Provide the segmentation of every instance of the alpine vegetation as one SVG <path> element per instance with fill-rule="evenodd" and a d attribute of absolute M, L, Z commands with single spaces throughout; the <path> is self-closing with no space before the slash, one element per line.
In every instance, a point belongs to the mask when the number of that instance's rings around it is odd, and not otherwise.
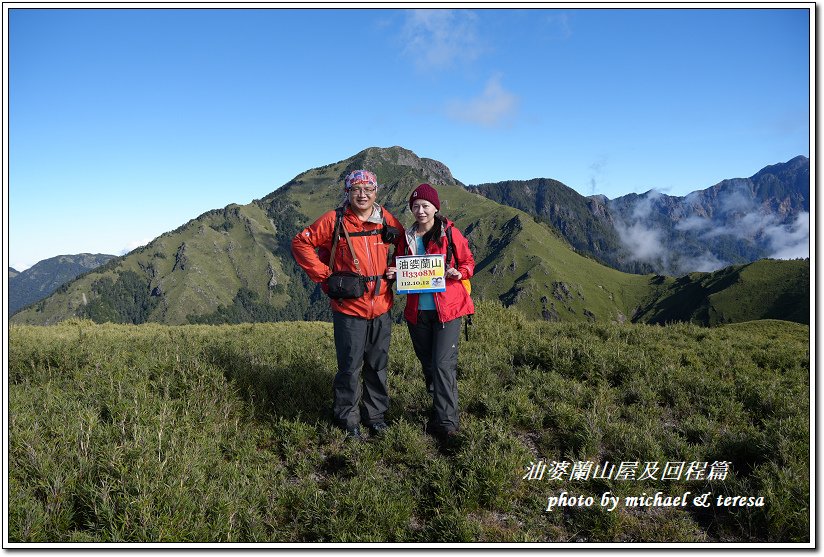
<path fill-rule="evenodd" d="M 809 325 L 768 319 L 707 328 L 687 323 L 664 326 L 599 322 L 548 322 L 531 319 L 498 303 L 479 301 L 468 340 L 462 335 L 459 363 L 461 430 L 448 446 L 424 432 L 430 400 L 408 335 L 392 334 L 388 381 L 391 399 L 384 433 L 355 440 L 347 437 L 330 420 L 335 353 L 330 322 L 253 323 L 230 325 L 98 324 L 73 318 L 51 327 L 12 325 L 9 332 L 8 542 L 303 542 L 510 542 L 810 542 L 810 388 Z"/>

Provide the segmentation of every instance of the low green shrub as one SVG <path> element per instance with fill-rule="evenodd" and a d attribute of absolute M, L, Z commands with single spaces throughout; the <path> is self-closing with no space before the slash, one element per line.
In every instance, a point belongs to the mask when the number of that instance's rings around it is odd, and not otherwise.
<path fill-rule="evenodd" d="M 458 366 L 462 431 L 446 446 L 423 432 L 431 404 L 405 326 L 395 326 L 389 363 L 390 429 L 381 437 L 353 443 L 330 423 L 335 356 L 330 323 L 273 323 L 181 326 L 96 324 L 78 319 L 50 327 L 11 326 L 9 333 L 9 542 L 16 542 L 620 542 L 809 542 L 810 525 L 810 396 L 809 327 L 773 320 L 706 329 L 691 325 L 656 326 L 591 323 L 570 324 L 531 322 L 497 304 L 480 302 L 468 342 L 462 339 Z M 717 496 L 762 496 L 766 504 L 756 507 L 618 507 L 609 512 L 600 505 L 547 510 L 548 498 L 564 492 L 598 500 L 606 491 L 622 499 L 653 493 L 676 495 L 687 492 Z M 723 479 L 570 476 L 572 466 L 635 463 L 639 466 L 680 462 L 729 463 L 729 474 Z M 544 478 L 524 479 L 537 462 L 548 466 Z"/>

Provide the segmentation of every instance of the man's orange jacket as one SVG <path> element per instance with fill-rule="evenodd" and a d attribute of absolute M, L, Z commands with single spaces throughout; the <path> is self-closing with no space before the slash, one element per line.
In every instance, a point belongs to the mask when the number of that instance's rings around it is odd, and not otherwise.
<path fill-rule="evenodd" d="M 384 243 L 381 233 L 370 235 L 359 235 L 350 237 L 360 268 L 360 274 L 381 279 L 367 282 L 365 295 L 356 299 L 330 300 L 332 310 L 349 315 L 370 319 L 380 316 L 391 308 L 393 301 L 393 294 L 391 286 L 384 277 L 391 244 Z M 333 273 L 328 266 L 337 212 L 332 210 L 325 213 L 311 225 L 300 232 L 292 239 L 292 253 L 297 263 L 302 267 L 313 282 L 320 283 L 323 290 L 327 291 L 325 281 Z M 387 224 L 398 230 L 395 253 L 403 254 L 405 247 L 403 228 L 399 221 L 385 209 L 375 205 L 372 216 L 364 223 L 347 206 L 344 212 L 342 224 L 350 234 L 381 230 L 383 218 Z M 333 266 L 335 271 L 357 271 L 349 246 L 341 230 Z"/>

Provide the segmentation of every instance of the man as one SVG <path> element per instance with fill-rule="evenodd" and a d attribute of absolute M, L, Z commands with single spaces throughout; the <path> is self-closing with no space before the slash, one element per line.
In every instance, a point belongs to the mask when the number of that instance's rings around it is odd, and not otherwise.
<path fill-rule="evenodd" d="M 365 291 L 357 298 L 330 298 L 333 320 L 338 368 L 333 385 L 333 413 L 336 424 L 347 432 L 348 437 L 361 438 L 360 423 L 368 426 L 372 434 L 379 434 L 388 427 L 383 419 L 389 403 L 386 381 L 391 328 L 390 310 L 393 300 L 390 280 L 395 274 L 387 272 L 390 245 L 396 245 L 395 253 L 403 253 L 405 242 L 401 222 L 375 202 L 379 186 L 374 173 L 364 170 L 355 170 L 346 176 L 343 207 L 327 212 L 293 238 L 292 251 L 296 261 L 313 281 L 321 284 L 324 292 L 329 293 L 328 279 L 336 272 L 344 271 L 355 272 L 366 277 Z M 334 255 L 330 269 L 329 255 Z M 337 229 L 339 213 L 342 217 Z"/>

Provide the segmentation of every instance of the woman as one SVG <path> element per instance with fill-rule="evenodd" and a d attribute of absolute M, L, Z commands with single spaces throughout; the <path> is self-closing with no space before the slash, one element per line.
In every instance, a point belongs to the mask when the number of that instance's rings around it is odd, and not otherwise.
<path fill-rule="evenodd" d="M 406 230 L 406 255 L 439 254 L 450 254 L 450 261 L 445 261 L 446 290 L 442 292 L 415 294 L 408 294 L 404 313 L 415 352 L 422 365 L 428 392 L 433 396 L 433 407 L 427 430 L 443 440 L 448 439 L 457 433 L 459 427 L 457 382 L 456 378 L 461 319 L 465 315 L 474 314 L 474 305 L 462 281 L 473 276 L 475 262 L 466 239 L 453 223 L 439 214 L 440 203 L 437 191 L 428 184 L 420 184 L 413 192 L 409 199 L 409 205 L 416 222 Z M 448 251 L 449 235 L 455 247 Z"/>

